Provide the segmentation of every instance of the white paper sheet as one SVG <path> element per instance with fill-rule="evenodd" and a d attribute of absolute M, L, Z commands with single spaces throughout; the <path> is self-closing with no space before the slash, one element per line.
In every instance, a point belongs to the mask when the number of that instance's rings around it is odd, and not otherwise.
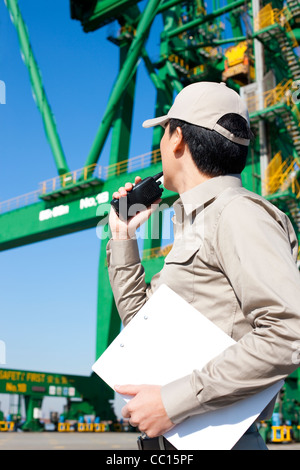
<path fill-rule="evenodd" d="M 184 376 L 188 375 L 195 369 L 200 369 L 213 358 L 236 342 L 167 286 L 162 284 L 159 288 L 95 363 L 92 368 L 113 389 L 115 384 L 156 384 L 163 385 Z M 244 400 L 215 412 L 211 412 L 189 418 L 164 435 L 178 450 L 223 450 L 231 449 L 262 411 L 278 392 L 283 385 L 282 381 L 265 390 Z M 126 402 L 129 397 L 124 397 Z"/>

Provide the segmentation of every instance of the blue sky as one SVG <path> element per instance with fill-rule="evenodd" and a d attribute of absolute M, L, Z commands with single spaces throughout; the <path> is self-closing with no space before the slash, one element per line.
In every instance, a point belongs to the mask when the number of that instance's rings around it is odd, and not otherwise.
<path fill-rule="evenodd" d="M 0 253 L 0 302 L 1 316 L 0 339 L 6 343 L 6 368 L 89 375 L 95 358 L 98 262 L 100 245 L 95 229 L 74 234 Z M 53 0 L 49 2 L 38 2 L 34 0 L 19 0 L 19 5 L 28 28 L 34 53 L 42 73 L 43 80 L 69 166 L 73 170 L 83 167 L 104 112 L 110 92 L 118 71 L 118 47 L 105 39 L 113 26 L 109 25 L 93 33 L 84 33 L 79 22 L 70 19 L 69 0 Z M 44 133 L 41 117 L 33 99 L 27 70 L 21 58 L 17 35 L 3 1 L 0 1 L 0 79 L 6 83 L 6 104 L 0 106 L 0 202 L 37 189 L 39 182 L 57 176 L 52 154 Z M 151 131 L 142 129 L 141 122 L 154 114 L 155 90 L 141 62 L 139 67 L 134 116 L 134 128 L 131 145 L 130 156 L 136 156 L 151 150 Z M 160 38 L 154 34 L 151 43 L 150 55 L 154 54 Z M 109 139 L 101 156 L 100 162 L 106 163 L 109 155 Z"/>

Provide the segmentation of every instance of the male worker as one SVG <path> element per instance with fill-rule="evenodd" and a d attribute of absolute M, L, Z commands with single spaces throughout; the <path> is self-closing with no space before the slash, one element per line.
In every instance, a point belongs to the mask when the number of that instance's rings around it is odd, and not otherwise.
<path fill-rule="evenodd" d="M 113 209 L 110 214 L 110 225 L 112 237 L 107 246 L 109 276 L 119 314 L 125 326 L 162 283 L 166 284 L 234 339 L 236 343 L 200 370 L 191 370 L 190 374 L 164 386 L 122 384 L 116 387 L 116 391 L 133 397 L 123 409 L 123 416 L 150 438 L 158 437 L 188 417 L 221 408 L 258 392 L 287 376 L 296 369 L 295 358 L 296 341 L 300 339 L 300 279 L 296 264 L 297 252 L 297 240 L 289 218 L 265 199 L 243 188 L 240 175 L 245 166 L 251 134 L 247 109 L 237 93 L 222 83 L 200 82 L 188 86 L 180 92 L 167 115 L 144 122 L 144 127 L 160 125 L 166 128 L 160 144 L 165 187 L 178 193 L 180 197 L 174 204 L 174 243 L 162 270 L 154 276 L 149 286 L 145 284 L 144 271 L 140 261 L 135 233 L 136 228 L 150 217 L 157 204 L 137 214 L 126 222 L 119 219 Z M 255 425 L 251 427 L 233 449 L 266 449 Z M 128 183 L 112 196 L 119 198 L 125 196 L 133 187 Z"/>

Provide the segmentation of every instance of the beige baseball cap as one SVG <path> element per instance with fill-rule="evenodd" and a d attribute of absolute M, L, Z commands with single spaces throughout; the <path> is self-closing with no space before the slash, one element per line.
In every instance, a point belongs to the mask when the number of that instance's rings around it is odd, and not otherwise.
<path fill-rule="evenodd" d="M 246 105 L 237 92 L 227 87 L 225 83 L 207 82 L 203 81 L 186 86 L 176 97 L 174 102 L 167 115 L 144 121 L 142 126 L 146 128 L 160 125 L 164 126 L 171 118 L 179 119 L 195 125 L 214 130 L 231 141 L 246 146 L 250 145 L 250 140 L 237 137 L 232 133 L 217 123 L 220 118 L 226 114 L 231 113 L 235 113 L 243 117 L 248 123 L 250 128 L 249 114 Z"/>

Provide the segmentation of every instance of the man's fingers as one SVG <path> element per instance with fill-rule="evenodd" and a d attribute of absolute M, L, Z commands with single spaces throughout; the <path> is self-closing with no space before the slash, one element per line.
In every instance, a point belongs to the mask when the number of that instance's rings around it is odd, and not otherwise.
<path fill-rule="evenodd" d="M 125 419 L 130 419 L 131 415 L 130 411 L 129 410 L 127 405 L 125 405 L 122 409 L 121 411 L 122 415 Z"/>
<path fill-rule="evenodd" d="M 115 198 L 119 199 L 119 198 L 127 195 L 127 192 L 131 191 L 133 187 L 133 183 L 129 182 L 126 182 L 124 186 L 120 187 L 118 190 L 113 193 L 113 198 Z M 135 183 L 136 183 L 142 180 L 141 179 L 140 177 L 136 177 L 135 179 Z"/>
<path fill-rule="evenodd" d="M 133 385 L 127 384 L 125 385 L 115 385 L 114 387 L 115 391 L 121 394 L 126 395 L 135 396 L 140 390 L 140 386 L 138 385 Z"/>
<path fill-rule="evenodd" d="M 114 387 L 115 391 L 123 395 L 125 395 L 133 397 L 140 391 L 140 386 L 134 385 L 129 385 L 131 384 L 127 385 L 115 385 Z M 130 419 L 132 414 L 131 399 L 122 409 L 122 416 L 126 419 Z M 135 423 L 131 418 L 130 423 L 133 427 L 137 427 L 139 423 Z"/>
<path fill-rule="evenodd" d="M 125 187 L 120 187 L 118 191 L 121 196 L 125 196 L 127 195 L 127 191 L 126 191 Z"/>
<path fill-rule="evenodd" d="M 126 191 L 131 191 L 133 187 L 133 184 L 128 182 L 125 184 L 125 187 Z"/>

